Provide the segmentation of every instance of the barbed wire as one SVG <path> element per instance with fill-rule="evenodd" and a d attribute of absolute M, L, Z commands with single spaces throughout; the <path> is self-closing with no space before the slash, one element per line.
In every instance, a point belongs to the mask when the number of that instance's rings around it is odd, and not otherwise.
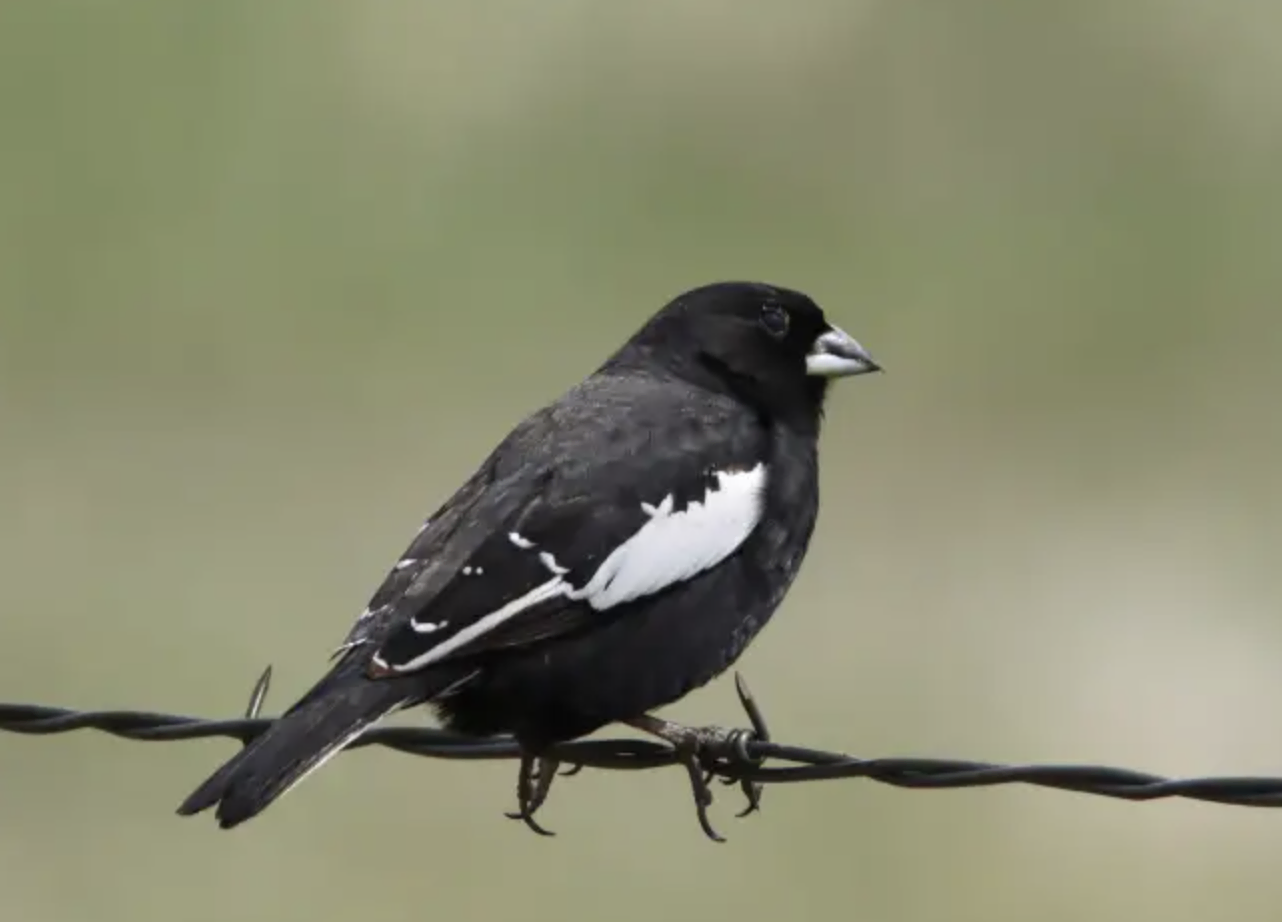
<path fill-rule="evenodd" d="M 748 814 L 759 807 L 761 785 L 861 778 L 908 790 L 971 788 L 1021 784 L 1131 801 L 1179 798 L 1229 805 L 1271 808 L 1282 807 L 1282 777 L 1255 776 L 1171 778 L 1124 768 L 1076 764 L 1005 764 L 946 758 L 869 758 L 773 742 L 759 708 L 741 677 L 735 676 L 741 700 L 754 729 L 723 732 L 719 746 L 703 754 L 704 794 L 694 777 L 696 800 L 705 833 L 719 839 L 706 820 L 706 782 L 714 777 L 743 787 L 749 801 Z M 114 710 L 82 711 L 41 705 L 0 703 L 0 732 L 47 736 L 88 729 L 135 741 L 160 742 L 226 737 L 247 744 L 270 727 L 272 719 L 259 716 L 271 678 L 270 667 L 256 683 L 245 717 L 215 720 L 159 712 Z M 383 727 L 370 730 L 346 748 L 381 747 L 416 756 L 452 760 L 529 760 L 515 740 L 503 737 L 479 739 L 433 728 Z M 579 740 L 556 745 L 545 755 L 574 769 L 639 770 L 686 764 L 680 753 L 666 742 L 621 738 Z M 513 816 L 542 831 L 532 820 L 532 811 L 523 803 L 522 812 Z M 766 761 L 792 764 L 767 766 Z"/>

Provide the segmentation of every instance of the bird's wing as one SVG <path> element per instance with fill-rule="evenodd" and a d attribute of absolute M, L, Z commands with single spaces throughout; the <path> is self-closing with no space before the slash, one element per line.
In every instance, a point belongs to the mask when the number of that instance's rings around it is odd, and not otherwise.
<path fill-rule="evenodd" d="M 691 413 L 687 405 L 647 395 L 645 402 L 620 405 L 620 413 L 603 412 L 598 401 L 589 413 L 569 412 L 542 423 L 540 431 L 491 462 L 489 480 L 444 542 L 436 542 L 434 563 L 425 563 L 407 554 L 388 579 L 404 574 L 407 585 L 390 589 L 392 617 L 369 660 L 373 675 L 404 674 L 441 662 L 524 645 L 585 628 L 621 612 L 629 602 L 660 593 L 717 566 L 740 548 L 762 518 L 768 477 L 763 432 L 750 417 L 723 406 L 715 412 Z"/>

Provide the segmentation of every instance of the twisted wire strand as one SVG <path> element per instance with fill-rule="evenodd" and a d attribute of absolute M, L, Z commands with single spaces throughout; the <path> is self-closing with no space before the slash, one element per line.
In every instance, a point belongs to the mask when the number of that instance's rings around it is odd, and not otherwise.
<path fill-rule="evenodd" d="M 1210 777 L 1173 779 L 1129 769 L 1088 765 L 1006 765 L 958 759 L 895 758 L 860 758 L 846 754 L 770 742 L 754 702 L 741 684 L 740 693 L 757 733 L 742 732 L 738 759 L 715 761 L 709 771 L 727 782 L 770 784 L 861 778 L 910 790 L 975 788 L 1017 783 L 1131 801 L 1178 798 L 1249 807 L 1282 807 L 1282 777 Z M 227 737 L 245 744 L 266 730 L 272 719 L 259 716 L 270 676 L 270 669 L 255 687 L 246 717 L 216 720 L 147 711 L 81 711 L 31 704 L 0 704 L 0 731 L 30 735 L 52 735 L 88 729 L 136 741 L 157 742 Z M 351 749 L 377 746 L 416 756 L 452 760 L 519 760 L 523 753 L 510 738 L 476 739 L 433 728 L 374 728 L 352 744 Z M 676 752 L 664 742 L 631 739 L 589 739 L 560 744 L 551 753 L 563 763 L 608 770 L 643 770 L 680 764 Z"/>

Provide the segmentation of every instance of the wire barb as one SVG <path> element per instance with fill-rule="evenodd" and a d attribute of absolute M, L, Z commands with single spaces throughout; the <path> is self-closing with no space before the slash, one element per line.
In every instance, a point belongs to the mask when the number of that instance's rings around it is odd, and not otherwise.
<path fill-rule="evenodd" d="M 851 755 L 780 744 L 772 741 L 762 712 L 741 677 L 736 677 L 736 691 L 754 729 L 733 731 L 733 757 L 700 765 L 699 781 L 705 771 L 727 783 L 742 785 L 752 811 L 758 808 L 763 785 L 860 778 L 908 790 L 977 788 L 1016 783 L 1130 801 L 1181 798 L 1220 804 L 1262 808 L 1282 808 L 1282 777 L 1215 777 L 1172 779 L 1128 769 L 1085 765 L 1004 765 L 953 759 L 893 758 L 861 759 Z M 273 720 L 260 716 L 272 678 L 268 668 L 255 685 L 242 719 L 209 720 L 173 714 L 138 711 L 81 711 L 38 705 L 0 703 L 0 731 L 28 735 L 49 735 L 89 729 L 136 741 L 159 742 L 226 737 L 247 745 L 267 729 Z M 453 760 L 521 760 L 523 753 L 515 741 L 507 738 L 475 739 L 432 728 L 381 727 L 372 729 L 347 748 L 377 746 L 412 755 Z M 561 764 L 607 770 L 643 770 L 681 764 L 681 757 L 671 746 L 655 741 L 623 738 L 579 740 L 555 746 L 542 755 Z"/>
<path fill-rule="evenodd" d="M 735 672 L 735 688 L 741 705 L 747 714 L 752 726 L 752 736 L 756 741 L 768 743 L 771 739 L 767 723 L 759 706 L 741 673 Z M 764 787 L 761 783 L 728 775 L 721 779 L 723 784 L 728 785 L 738 783 L 748 804 L 743 811 L 737 814 L 735 818 L 743 818 L 760 811 Z M 743 761 L 759 765 L 764 762 L 764 758 L 754 760 L 747 754 L 745 741 Z"/>
<path fill-rule="evenodd" d="M 254 685 L 245 713 L 246 719 L 254 719 L 259 717 L 271 684 L 272 674 L 272 666 L 269 664 Z"/>

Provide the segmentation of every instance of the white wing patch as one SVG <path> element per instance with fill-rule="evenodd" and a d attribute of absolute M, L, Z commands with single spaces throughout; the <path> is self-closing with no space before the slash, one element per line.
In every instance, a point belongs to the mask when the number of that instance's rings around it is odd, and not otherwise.
<path fill-rule="evenodd" d="M 746 471 L 715 471 L 719 489 L 709 492 L 702 502 L 691 502 L 684 511 L 673 512 L 674 500 L 671 494 L 656 506 L 643 506 L 651 519 L 631 538 L 613 551 L 583 587 L 572 592 L 571 597 L 586 600 L 595 610 L 603 610 L 654 593 L 713 567 L 737 550 L 762 518 L 767 469 L 763 462 Z"/>
<path fill-rule="evenodd" d="M 583 586 L 577 589 L 563 577 L 569 572 L 551 552 L 540 552 L 540 559 L 552 578 L 464 628 L 414 659 L 391 667 L 394 672 L 408 672 L 430 665 L 530 608 L 556 597 L 586 601 L 594 610 L 601 611 L 655 593 L 709 570 L 737 551 L 762 518 L 768 470 L 763 462 L 748 470 L 714 471 L 718 488 L 707 493 L 702 502 L 694 501 L 678 513 L 672 493 L 656 505 L 642 504 L 649 520 L 630 538 L 612 552 Z M 413 622 L 412 626 L 418 633 L 431 633 L 445 626 L 445 622 Z M 520 550 L 535 549 L 535 543 L 514 532 L 507 537 Z M 376 655 L 373 662 L 387 669 L 384 658 Z"/>

